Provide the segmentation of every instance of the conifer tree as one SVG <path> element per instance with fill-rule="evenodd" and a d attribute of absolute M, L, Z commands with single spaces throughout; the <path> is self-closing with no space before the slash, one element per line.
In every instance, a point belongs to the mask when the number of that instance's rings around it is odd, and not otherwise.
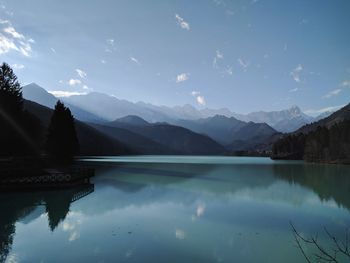
<path fill-rule="evenodd" d="M 18 117 L 23 110 L 23 105 L 22 90 L 20 84 L 17 79 L 17 77 L 14 73 L 11 67 L 8 64 L 4 63 L 0 67 L 0 106 L 3 113 L 9 114 L 12 116 Z"/>
<path fill-rule="evenodd" d="M 59 162 L 71 162 L 75 154 L 77 154 L 79 149 L 79 144 L 76 133 L 74 119 L 69 108 L 65 107 L 65 105 L 60 101 L 58 101 L 55 106 L 55 108 L 48 129 L 47 139 L 46 146 L 47 153 L 55 160 Z"/>

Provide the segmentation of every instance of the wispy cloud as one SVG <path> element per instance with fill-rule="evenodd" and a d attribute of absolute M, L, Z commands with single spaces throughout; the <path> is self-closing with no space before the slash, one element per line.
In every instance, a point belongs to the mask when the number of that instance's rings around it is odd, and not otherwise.
<path fill-rule="evenodd" d="M 324 96 L 322 97 L 325 98 L 330 98 L 339 94 L 342 90 L 343 89 L 337 89 L 333 90 L 328 93 Z"/>
<path fill-rule="evenodd" d="M 241 67 L 242 67 L 243 71 L 247 71 L 247 69 L 249 66 L 249 62 L 242 59 L 243 58 L 238 58 L 238 62 Z"/>
<path fill-rule="evenodd" d="M 299 90 L 297 87 L 296 88 L 290 89 L 289 92 L 295 92 Z"/>
<path fill-rule="evenodd" d="M 50 50 L 54 53 L 56 53 L 56 50 L 55 49 L 51 47 Z"/>
<path fill-rule="evenodd" d="M 325 95 L 322 97 L 325 99 L 327 99 L 338 95 L 339 94 L 348 87 L 350 87 L 350 80 L 344 80 L 344 81 L 340 83 L 338 88 L 333 90 L 329 92 Z"/>
<path fill-rule="evenodd" d="M 25 37 L 24 35 L 20 33 L 14 28 L 9 20 L 1 20 L 0 18 L 0 55 L 3 54 L 7 53 L 11 51 L 15 51 L 18 52 L 24 56 L 29 57 L 30 57 L 32 52 L 32 48 L 31 43 L 32 45 L 35 41 L 33 39 Z"/>
<path fill-rule="evenodd" d="M 93 90 L 93 89 L 88 87 L 87 85 L 83 85 L 82 89 L 83 88 L 85 90 Z"/>
<path fill-rule="evenodd" d="M 306 114 L 315 115 L 327 112 L 332 112 L 337 110 L 345 106 L 345 104 L 342 105 L 332 106 L 325 107 L 320 109 L 310 109 L 305 111 Z"/>
<path fill-rule="evenodd" d="M 107 39 L 106 41 L 109 45 L 114 46 L 115 40 L 113 39 Z"/>
<path fill-rule="evenodd" d="M 214 68 L 218 68 L 218 61 L 224 59 L 224 54 L 218 50 L 216 50 L 216 52 L 215 56 L 213 60 L 213 66 Z"/>
<path fill-rule="evenodd" d="M 7 27 L 3 29 L 3 33 L 4 32 L 12 36 L 13 38 L 23 40 L 25 39 L 24 35 L 17 32 L 14 27 L 13 27 L 9 25 Z"/>
<path fill-rule="evenodd" d="M 79 76 L 79 77 L 83 79 L 87 77 L 87 73 L 84 71 L 80 69 L 76 69 L 76 71 Z"/>
<path fill-rule="evenodd" d="M 228 66 L 224 69 L 223 73 L 227 74 L 228 75 L 233 75 L 233 68 L 229 66 Z"/>
<path fill-rule="evenodd" d="M 8 9 L 4 4 L 0 4 L 0 9 L 2 9 L 4 13 L 8 16 L 13 16 L 14 14 L 12 11 L 8 10 Z"/>
<path fill-rule="evenodd" d="M 134 57 L 130 57 L 130 60 L 138 65 L 142 65 L 141 64 L 138 59 L 137 59 Z"/>
<path fill-rule="evenodd" d="M 107 46 L 105 48 L 105 52 L 111 53 L 116 50 L 115 44 L 115 40 L 112 38 L 108 39 L 106 39 Z"/>
<path fill-rule="evenodd" d="M 350 87 L 350 80 L 346 80 L 342 82 L 341 85 L 343 87 Z"/>
<path fill-rule="evenodd" d="M 182 73 L 178 75 L 177 75 L 176 79 L 176 83 L 184 82 L 185 81 L 189 79 L 189 73 Z"/>
<path fill-rule="evenodd" d="M 26 67 L 22 64 L 13 64 L 12 67 L 14 69 L 19 69 L 17 70 L 23 69 Z"/>
<path fill-rule="evenodd" d="M 76 95 L 84 95 L 88 94 L 85 92 L 81 92 L 69 91 L 65 91 L 56 90 L 52 91 L 47 91 L 56 97 L 68 97 Z"/>
<path fill-rule="evenodd" d="M 188 22 L 187 22 L 181 17 L 177 14 L 175 14 L 175 19 L 176 17 L 177 22 L 180 26 L 182 28 L 188 30 L 190 30 L 190 26 Z"/>
<path fill-rule="evenodd" d="M 303 70 L 303 67 L 300 63 L 297 67 L 290 72 L 290 76 L 292 77 L 295 82 L 299 83 L 301 80 L 300 76 Z"/>
<path fill-rule="evenodd" d="M 78 85 L 82 83 L 81 80 L 77 79 L 70 79 L 68 82 L 69 85 L 72 86 Z"/>

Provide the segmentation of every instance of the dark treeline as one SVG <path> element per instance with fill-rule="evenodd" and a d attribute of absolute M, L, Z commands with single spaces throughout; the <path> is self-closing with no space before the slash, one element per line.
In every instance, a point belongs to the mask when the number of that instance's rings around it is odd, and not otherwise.
<path fill-rule="evenodd" d="M 13 157 L 34 157 L 36 158 L 42 154 L 47 154 L 54 162 L 65 163 L 72 161 L 74 155 L 78 153 L 79 148 L 79 144 L 76 133 L 74 119 L 69 109 L 62 103 L 58 101 L 52 115 L 48 130 L 44 127 L 36 116 L 24 110 L 23 103 L 22 90 L 16 76 L 11 68 L 8 64 L 4 63 L 0 66 L 0 157 L 4 158 Z"/>
<path fill-rule="evenodd" d="M 329 128 L 319 126 L 316 130 L 306 134 L 302 133 L 289 135 L 277 141 L 273 146 L 273 150 L 272 159 L 292 159 L 299 160 L 303 159 L 310 162 L 341 163 L 350 163 L 350 120 L 345 121 L 339 122 L 333 125 Z"/>
<path fill-rule="evenodd" d="M 37 155 L 40 151 L 40 144 L 39 142 L 42 129 L 40 122 L 35 116 L 24 110 L 21 88 L 16 76 L 11 68 L 4 62 L 0 67 L 0 156 L 7 156 L 30 155 Z"/>

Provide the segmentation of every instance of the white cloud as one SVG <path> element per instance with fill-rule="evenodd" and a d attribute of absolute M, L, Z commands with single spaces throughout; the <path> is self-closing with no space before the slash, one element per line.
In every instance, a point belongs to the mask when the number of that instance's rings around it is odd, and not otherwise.
<path fill-rule="evenodd" d="M 175 232 L 175 236 L 176 238 L 181 240 L 185 239 L 186 235 L 185 231 L 184 231 L 180 229 L 176 229 Z"/>
<path fill-rule="evenodd" d="M 189 79 L 189 74 L 187 73 L 182 73 L 178 75 L 177 75 L 176 79 L 176 83 L 184 82 L 185 81 Z"/>
<path fill-rule="evenodd" d="M 68 82 L 69 85 L 72 86 L 78 85 L 81 84 L 81 80 L 77 79 L 70 79 Z"/>
<path fill-rule="evenodd" d="M 290 89 L 289 92 L 294 92 L 298 91 L 298 90 L 297 86 L 296 88 Z"/>
<path fill-rule="evenodd" d="M 198 217 L 198 218 L 202 216 L 203 216 L 204 212 L 205 212 L 206 206 L 205 204 L 200 204 L 197 206 L 196 213 L 196 217 Z"/>
<path fill-rule="evenodd" d="M 188 22 L 187 22 L 181 17 L 177 14 L 175 14 L 175 19 L 176 17 L 177 22 L 180 26 L 182 28 L 188 30 L 190 30 L 190 27 Z"/>
<path fill-rule="evenodd" d="M 238 62 L 240 66 L 241 66 L 244 71 L 246 71 L 249 65 L 249 62 L 242 59 L 243 58 L 238 58 Z"/>
<path fill-rule="evenodd" d="M 346 80 L 342 82 L 341 85 L 342 87 L 346 87 L 349 86 L 350 88 L 350 80 Z"/>
<path fill-rule="evenodd" d="M 32 45 L 35 41 L 32 39 L 28 39 L 22 34 L 17 31 L 16 30 L 12 25 L 10 21 L 6 20 L 1 20 L 0 18 L 0 55 L 3 54 L 7 53 L 11 51 L 14 51 L 18 52 L 27 57 L 30 57 L 32 50 L 31 43 Z"/>
<path fill-rule="evenodd" d="M 130 57 L 130 60 L 138 65 L 142 65 L 141 64 L 138 59 L 137 59 L 134 57 Z"/>
<path fill-rule="evenodd" d="M 56 97 L 68 97 L 76 95 L 85 95 L 88 93 L 84 92 L 77 92 L 65 91 L 56 90 L 52 91 L 47 91 Z"/>
<path fill-rule="evenodd" d="M 109 45 L 114 46 L 115 40 L 113 39 L 107 39 L 106 41 Z"/>
<path fill-rule="evenodd" d="M 318 109 L 310 109 L 305 111 L 306 114 L 315 115 L 327 112 L 331 112 L 339 109 L 345 106 L 347 104 L 342 104 L 344 105 L 333 106 L 329 106 L 324 108 Z"/>
<path fill-rule="evenodd" d="M 56 53 L 56 50 L 55 49 L 51 47 L 50 50 L 54 53 Z"/>
<path fill-rule="evenodd" d="M 21 34 L 16 31 L 14 27 L 10 26 L 9 26 L 5 28 L 4 27 L 3 32 L 4 32 L 10 35 L 14 38 L 23 40 L 24 39 L 25 39 L 24 35 Z"/>
<path fill-rule="evenodd" d="M 206 101 L 204 97 L 205 96 L 200 95 L 196 97 L 196 99 L 198 104 L 203 106 L 206 105 Z"/>
<path fill-rule="evenodd" d="M 106 60 L 102 59 L 99 61 L 103 64 L 106 64 Z"/>
<path fill-rule="evenodd" d="M 193 91 L 192 90 L 191 95 L 196 98 L 196 102 L 200 105 L 202 106 L 206 105 L 206 101 L 204 97 L 204 95 L 203 97 L 199 91 Z"/>
<path fill-rule="evenodd" d="M 223 53 L 221 53 L 218 49 L 216 52 L 216 57 L 220 59 L 223 59 L 224 57 Z"/>
<path fill-rule="evenodd" d="M 83 88 L 85 90 L 87 90 L 92 91 L 93 89 L 88 87 L 87 85 L 83 85 L 82 89 Z"/>
<path fill-rule="evenodd" d="M 224 73 L 225 73 L 229 75 L 233 75 L 233 68 L 229 66 L 224 70 L 223 74 Z"/>
<path fill-rule="evenodd" d="M 17 70 L 23 69 L 26 67 L 22 64 L 13 64 L 12 67 L 14 69 L 19 69 Z"/>
<path fill-rule="evenodd" d="M 339 94 L 342 90 L 343 89 L 337 89 L 333 90 L 328 93 L 324 96 L 322 97 L 325 98 L 330 98 Z"/>
<path fill-rule="evenodd" d="M 111 53 L 116 50 L 115 45 L 115 40 L 111 38 L 112 39 L 106 39 L 107 46 L 105 48 L 105 52 Z"/>
<path fill-rule="evenodd" d="M 224 57 L 223 53 L 218 50 L 216 50 L 216 54 L 213 60 L 213 66 L 214 68 L 218 68 L 218 61 L 224 59 Z"/>
<path fill-rule="evenodd" d="M 83 79 L 87 77 L 87 73 L 80 69 L 76 69 L 76 71 L 79 76 L 79 77 Z"/>
<path fill-rule="evenodd" d="M 300 76 L 303 70 L 303 67 L 300 63 L 295 69 L 290 72 L 290 74 L 294 80 L 295 82 L 299 83 L 301 80 Z"/>

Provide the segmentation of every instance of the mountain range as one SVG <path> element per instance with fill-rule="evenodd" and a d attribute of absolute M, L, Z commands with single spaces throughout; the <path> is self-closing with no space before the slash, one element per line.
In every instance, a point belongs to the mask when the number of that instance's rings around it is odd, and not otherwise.
<path fill-rule="evenodd" d="M 233 113 L 228 109 L 223 108 L 217 110 L 208 108 L 199 110 L 190 105 L 171 107 L 154 105 L 142 102 L 134 103 L 104 94 L 95 92 L 83 95 L 76 95 L 59 99 L 37 84 L 33 83 L 23 87 L 23 94 L 30 111 L 36 110 L 47 125 L 53 108 L 58 99 L 62 100 L 71 110 L 78 122 L 78 136 L 83 142 L 85 148 L 89 137 L 85 135 L 87 129 L 92 137 L 99 136 L 102 146 L 108 142 L 126 152 L 138 154 L 221 154 L 239 151 L 261 151 L 270 150 L 273 143 L 282 136 L 282 132 L 292 132 L 316 119 L 305 114 L 296 106 L 286 110 L 269 112 L 262 111 L 249 113 L 245 115 Z M 86 148 L 83 152 L 90 153 Z"/>
<path fill-rule="evenodd" d="M 166 106 L 157 106 L 149 103 L 141 102 L 134 103 L 126 100 L 122 100 L 106 94 L 95 92 L 81 95 L 75 95 L 68 97 L 60 98 L 66 105 L 70 107 L 75 116 L 82 121 L 90 121 L 94 122 L 103 121 L 112 121 L 130 115 L 136 115 L 151 123 L 158 122 L 167 122 L 177 125 L 178 120 L 195 120 L 213 117 L 217 115 L 224 116 L 229 118 L 233 117 L 238 120 L 246 122 L 265 123 L 280 132 L 291 132 L 316 119 L 303 113 L 298 106 L 294 106 L 286 110 L 266 112 L 261 111 L 244 114 L 235 113 L 226 108 L 216 109 L 198 109 L 188 104 L 181 106 L 170 107 Z M 57 100 L 57 98 L 35 83 L 23 86 L 23 94 L 26 99 L 35 101 L 45 106 L 52 108 Z"/>

